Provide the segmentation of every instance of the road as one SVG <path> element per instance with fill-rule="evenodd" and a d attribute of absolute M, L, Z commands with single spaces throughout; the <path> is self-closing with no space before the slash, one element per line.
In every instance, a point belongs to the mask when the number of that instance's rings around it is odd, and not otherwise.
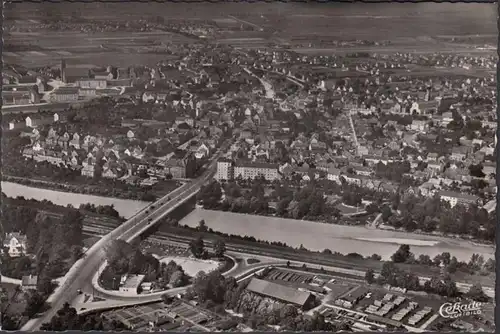
<path fill-rule="evenodd" d="M 335 272 L 358 276 L 364 278 L 365 273 L 368 268 L 373 269 L 377 272 L 378 270 L 371 266 L 356 266 L 347 260 L 339 260 L 324 262 L 312 261 L 308 261 L 306 257 L 295 255 L 292 257 L 280 251 L 273 251 L 267 248 L 263 249 L 258 245 L 252 246 L 239 243 L 231 243 L 226 243 L 227 254 L 236 257 L 246 257 L 260 259 L 266 259 L 276 264 L 278 263 L 283 264 L 288 261 L 300 263 L 300 265 L 305 264 L 309 267 L 314 268 L 331 268 L 330 271 Z M 170 235 L 168 233 L 164 234 L 160 232 L 160 234 L 151 237 L 154 241 L 175 246 L 186 247 L 193 238 Z M 467 292 L 471 285 L 464 282 L 457 282 L 456 284 L 460 291 Z M 483 286 L 484 291 L 489 297 L 494 297 L 494 288 L 489 286 Z M 422 284 L 430 278 L 423 276 L 419 276 Z M 206 240 L 205 243 L 206 247 L 210 247 L 212 241 Z"/>
<path fill-rule="evenodd" d="M 244 260 L 251 258 L 261 261 L 255 264 L 239 266 L 224 274 L 226 276 L 230 276 L 235 277 L 239 280 L 258 270 L 271 266 L 277 266 L 285 267 L 288 263 L 295 268 L 300 268 L 305 264 L 308 268 L 323 269 L 332 273 L 338 273 L 338 278 L 359 281 L 364 281 L 365 271 L 318 264 L 299 261 L 290 261 L 272 256 L 253 254 L 249 255 L 243 250 L 239 251 L 227 249 L 226 254 L 233 258 L 239 258 Z M 150 301 L 156 301 L 161 299 L 161 296 L 164 292 L 159 292 L 154 294 L 134 295 L 127 295 L 121 294 L 116 291 L 107 291 L 97 285 L 97 274 L 92 281 L 92 284 L 88 284 L 83 291 L 90 294 L 113 301 L 119 301 L 125 303 L 140 303 Z M 466 283 L 457 283 L 457 288 L 464 293 L 468 292 L 471 285 Z M 170 295 L 174 295 L 184 292 L 185 288 L 177 288 L 165 292 Z M 175 246 L 185 246 L 183 242 L 161 240 L 163 243 Z M 494 298 L 494 288 L 484 287 L 484 292 L 490 297 Z M 419 277 L 421 285 L 430 278 L 424 277 Z M 376 272 L 375 277 L 380 276 Z M 353 277 L 344 277 L 346 275 Z"/>
<path fill-rule="evenodd" d="M 220 149 L 212 158 L 212 160 L 207 167 L 207 171 L 200 177 L 189 184 L 184 185 L 140 211 L 134 216 L 102 238 L 89 249 L 83 258 L 76 262 L 63 279 L 64 283 L 54 291 L 47 301 L 52 307 L 39 317 L 29 321 L 22 327 L 21 331 L 31 331 L 38 330 L 42 324 L 48 322 L 66 302 L 71 302 L 79 296 L 78 291 L 87 286 L 92 279 L 96 271 L 104 261 L 104 250 L 110 245 L 113 240 L 119 239 L 128 241 L 134 238 L 162 218 L 173 209 L 179 205 L 185 198 L 189 198 L 199 190 L 203 184 L 213 176 L 216 168 L 216 161 L 220 156 L 224 149 Z"/>
<path fill-rule="evenodd" d="M 231 15 L 228 15 L 228 17 L 234 20 L 239 22 L 253 27 L 259 30 L 259 31 L 263 31 L 264 29 L 260 26 L 251 22 L 243 20 Z"/>
<path fill-rule="evenodd" d="M 273 99 L 275 96 L 275 92 L 273 88 L 271 83 L 259 77 L 252 72 L 252 71 L 245 67 L 244 70 L 246 72 L 259 80 L 263 86 L 266 92 L 266 98 L 268 98 Z"/>
<path fill-rule="evenodd" d="M 377 228 L 379 224 L 379 221 L 382 217 L 382 213 L 379 213 L 374 220 L 371 223 L 370 222 L 368 226 L 371 228 Z"/>

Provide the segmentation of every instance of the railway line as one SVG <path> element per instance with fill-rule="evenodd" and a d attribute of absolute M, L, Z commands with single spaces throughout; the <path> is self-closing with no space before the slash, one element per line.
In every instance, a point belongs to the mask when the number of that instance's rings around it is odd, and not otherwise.
<path fill-rule="evenodd" d="M 320 257 L 313 253 L 301 254 L 293 249 L 265 244 L 252 245 L 252 241 L 239 240 L 234 242 L 226 242 L 226 248 L 228 251 L 250 255 L 266 256 L 291 261 L 297 261 L 321 265 L 338 267 L 353 270 L 365 271 L 371 269 L 378 271 L 380 270 L 380 264 L 376 263 L 371 263 L 364 260 L 357 262 L 355 258 L 341 259 L 337 259 L 333 258 L 329 259 L 324 256 Z M 196 238 L 192 237 L 175 235 L 167 232 L 160 231 L 149 237 L 145 240 L 187 248 L 190 242 Z M 86 232 L 90 235 L 96 236 L 100 234 L 90 230 L 97 231 L 101 229 L 104 233 L 108 233 L 105 227 L 95 226 L 88 226 Z M 206 239 L 204 241 L 205 247 L 211 248 L 214 242 Z"/>
<path fill-rule="evenodd" d="M 381 268 L 380 263 L 364 261 L 355 261 L 358 259 L 352 258 L 342 259 L 328 258 L 324 256 L 318 257 L 315 253 L 301 254 L 292 249 L 287 248 L 277 249 L 273 249 L 274 245 L 251 245 L 243 240 L 239 242 L 226 242 L 226 250 L 234 256 L 239 254 L 247 256 L 265 257 L 279 259 L 282 261 L 289 261 L 292 263 L 306 263 L 310 266 L 320 268 L 321 266 L 338 268 L 340 270 L 352 271 L 361 276 L 369 269 L 379 272 Z M 192 237 L 175 235 L 167 232 L 160 231 L 145 239 L 150 241 L 184 248 L 188 248 L 191 241 L 196 238 Z M 470 284 L 461 282 L 457 282 L 457 287 L 464 292 L 468 291 Z M 494 296 L 494 288 L 488 287 L 483 287 L 486 294 L 491 297 Z M 205 247 L 211 248 L 213 244 L 213 240 L 204 240 Z M 429 279 L 422 272 L 419 276 L 422 284 Z M 100 228 L 95 226 L 90 228 Z"/>

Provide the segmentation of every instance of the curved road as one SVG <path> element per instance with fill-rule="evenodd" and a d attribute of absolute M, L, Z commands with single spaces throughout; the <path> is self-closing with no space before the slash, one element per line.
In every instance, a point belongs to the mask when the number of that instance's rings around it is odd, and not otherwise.
<path fill-rule="evenodd" d="M 104 260 L 104 251 L 106 247 L 110 245 L 113 240 L 119 239 L 128 241 L 136 237 L 148 228 L 152 224 L 156 223 L 173 209 L 181 204 L 183 200 L 190 197 L 198 191 L 204 183 L 212 177 L 216 167 L 216 162 L 223 150 L 223 148 L 213 156 L 211 163 L 207 167 L 207 171 L 200 177 L 189 184 L 184 185 L 140 211 L 134 216 L 111 232 L 102 238 L 89 249 L 88 249 L 83 258 L 76 262 L 64 277 L 62 285 L 56 289 L 54 293 L 48 298 L 47 302 L 51 305 L 50 309 L 39 317 L 29 321 L 22 327 L 21 331 L 31 331 L 39 329 L 42 324 L 48 322 L 66 302 L 71 302 L 79 296 L 78 291 L 87 286 L 95 273 Z"/>

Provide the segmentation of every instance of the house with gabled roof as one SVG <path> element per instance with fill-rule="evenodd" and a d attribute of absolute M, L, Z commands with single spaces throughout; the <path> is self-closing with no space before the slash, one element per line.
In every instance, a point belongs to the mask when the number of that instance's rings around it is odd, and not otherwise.
<path fill-rule="evenodd" d="M 21 256 L 26 255 L 27 243 L 27 239 L 26 235 L 24 235 L 18 232 L 14 232 L 6 234 L 3 244 L 3 248 L 7 248 L 7 252 L 10 257 L 17 257 Z"/>

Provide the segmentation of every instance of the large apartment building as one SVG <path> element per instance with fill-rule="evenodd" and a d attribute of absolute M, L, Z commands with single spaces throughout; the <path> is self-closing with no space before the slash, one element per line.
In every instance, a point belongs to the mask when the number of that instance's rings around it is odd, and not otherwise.
<path fill-rule="evenodd" d="M 233 162 L 228 159 L 222 158 L 217 161 L 217 171 L 215 175 L 215 179 L 219 181 L 224 180 L 232 180 L 234 175 Z"/>
<path fill-rule="evenodd" d="M 258 162 L 239 160 L 233 163 L 231 160 L 225 159 L 220 159 L 217 164 L 217 172 L 215 176 L 216 180 L 231 180 L 240 177 L 244 179 L 254 179 L 262 175 L 266 180 L 271 181 L 280 178 L 278 164 L 273 164 L 262 162 Z"/>

